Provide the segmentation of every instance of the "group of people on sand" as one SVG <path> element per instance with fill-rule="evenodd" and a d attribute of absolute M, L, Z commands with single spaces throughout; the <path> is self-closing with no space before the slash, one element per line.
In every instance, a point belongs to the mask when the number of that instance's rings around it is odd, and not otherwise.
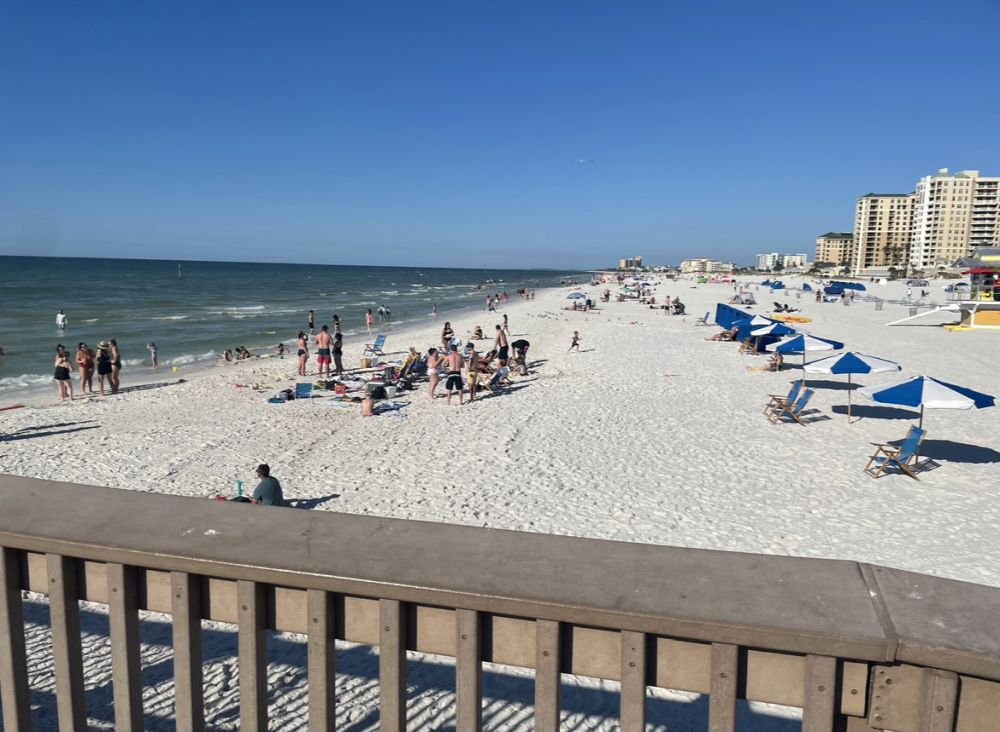
<path fill-rule="evenodd" d="M 99 394 L 105 396 L 105 382 L 111 394 L 118 393 L 120 386 L 120 373 L 122 369 L 122 360 L 121 351 L 115 339 L 99 342 L 96 351 L 83 342 L 79 342 L 75 358 L 71 360 L 69 352 L 62 343 L 57 345 L 54 366 L 54 376 L 61 401 L 74 400 L 74 392 L 71 374 L 74 362 L 79 373 L 81 394 L 94 394 L 93 377 L 97 373 Z"/>

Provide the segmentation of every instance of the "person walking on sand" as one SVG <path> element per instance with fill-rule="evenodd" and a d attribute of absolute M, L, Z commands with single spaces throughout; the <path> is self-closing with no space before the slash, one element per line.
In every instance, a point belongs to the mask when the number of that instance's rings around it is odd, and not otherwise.
<path fill-rule="evenodd" d="M 324 324 L 321 329 L 320 333 L 316 335 L 315 340 L 317 347 L 317 352 L 318 372 L 319 376 L 323 376 L 325 367 L 326 377 L 330 376 L 331 353 L 332 339 L 329 333 L 328 325 Z"/>
<path fill-rule="evenodd" d="M 509 345 L 507 336 L 504 332 L 501 325 L 498 324 L 495 326 L 496 332 L 494 343 L 494 347 L 497 352 L 497 356 L 500 366 L 505 366 L 508 359 Z"/>
<path fill-rule="evenodd" d="M 573 333 L 571 345 L 567 352 L 573 351 L 574 349 L 579 353 L 579 347 L 580 337 L 578 331 L 574 331 Z"/>
<path fill-rule="evenodd" d="M 59 310 L 56 316 L 56 325 L 59 330 L 65 330 L 67 325 L 67 317 L 63 310 Z"/>
<path fill-rule="evenodd" d="M 332 348 L 332 352 L 334 364 L 335 372 L 337 376 L 342 376 L 344 372 L 342 361 L 343 347 L 343 336 L 339 331 L 335 333 Z"/>
<path fill-rule="evenodd" d="M 464 365 L 464 361 L 458 350 L 457 344 L 452 344 L 447 359 L 448 368 L 446 384 L 447 396 L 447 404 L 450 406 L 453 390 L 457 389 L 460 401 L 460 405 L 464 404 L 464 397 L 461 373 Z"/>
<path fill-rule="evenodd" d="M 365 319 L 366 326 L 368 335 L 371 336 L 372 334 L 372 328 L 374 324 L 374 317 L 371 309 L 369 307 L 366 312 Z"/>
<path fill-rule="evenodd" d="M 440 380 L 439 369 L 442 361 L 437 349 L 432 347 L 428 350 L 427 363 L 427 372 L 429 379 L 429 396 L 432 401 L 435 397 L 435 390 Z"/>
<path fill-rule="evenodd" d="M 151 356 L 152 367 L 154 370 L 158 368 L 158 348 L 154 342 L 147 343 L 147 348 L 150 352 Z"/>
<path fill-rule="evenodd" d="M 308 315 L 308 327 L 310 335 L 315 334 L 315 314 L 313 310 L 309 310 Z"/>
<path fill-rule="evenodd" d="M 503 317 L 502 329 L 507 335 L 511 335 L 510 334 L 508 319 L 507 314 L 504 314 Z"/>
<path fill-rule="evenodd" d="M 109 378 L 111 385 L 111 393 L 114 394 L 118 393 L 120 386 L 120 373 L 122 369 L 122 355 L 116 339 L 110 339 L 112 372 Z"/>
<path fill-rule="evenodd" d="M 302 376 L 306 376 L 306 364 L 308 360 L 308 342 L 306 334 L 302 331 L 298 331 L 297 340 L 298 375 Z"/>
<path fill-rule="evenodd" d="M 470 397 L 470 402 L 474 400 L 476 395 L 479 372 L 479 356 L 475 350 L 475 344 L 470 341 L 467 345 L 466 360 L 468 386 Z"/>
<path fill-rule="evenodd" d="M 85 343 L 79 342 L 76 356 L 76 360 L 80 374 L 80 383 L 81 393 L 93 393 L 94 353 Z"/>
<path fill-rule="evenodd" d="M 59 344 L 56 349 L 54 377 L 57 384 L 60 397 L 60 401 L 64 401 L 68 395 L 70 401 L 74 399 L 73 392 L 73 387 L 70 372 L 71 365 L 69 357 L 63 345 Z"/>

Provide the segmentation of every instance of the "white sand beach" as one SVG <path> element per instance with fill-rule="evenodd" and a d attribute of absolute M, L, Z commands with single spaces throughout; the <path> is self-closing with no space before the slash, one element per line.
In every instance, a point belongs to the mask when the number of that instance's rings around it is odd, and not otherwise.
<path fill-rule="evenodd" d="M 689 314 L 672 317 L 633 302 L 603 304 L 592 314 L 564 311 L 568 289 L 541 291 L 534 302 L 512 302 L 506 309 L 512 333 L 530 340 L 530 373 L 503 393 L 461 406 L 427 398 L 426 387 L 396 396 L 406 407 L 366 419 L 358 408 L 331 408 L 318 399 L 271 405 L 265 399 L 296 382 L 294 359 L 266 359 L 214 369 L 187 380 L 109 397 L 0 412 L 0 472 L 185 496 L 232 495 L 237 477 L 253 485 L 253 466 L 267 461 L 290 499 L 306 500 L 325 510 L 702 548 L 858 560 L 1000 587 L 1000 413 L 996 410 L 927 410 L 922 455 L 934 461 L 916 481 L 897 473 L 874 480 L 861 472 L 874 443 L 901 439 L 917 416 L 910 410 L 874 404 L 854 394 L 854 424 L 846 420 L 846 377 L 808 376 L 816 391 L 805 425 L 768 423 L 762 412 L 768 394 L 783 394 L 801 374 L 797 355 L 778 373 L 748 370 L 766 363 L 766 356 L 739 355 L 737 344 L 704 340 L 720 329 L 695 326 L 695 319 L 731 297 L 732 286 L 679 281 L 658 284 L 655 297 L 681 296 Z M 854 384 L 869 385 L 920 373 L 989 393 L 997 392 L 1000 332 L 951 332 L 931 324 L 955 321 L 954 315 L 933 316 L 909 326 L 887 327 L 886 323 L 908 315 L 903 306 L 856 302 L 848 307 L 764 290 L 751 312 L 769 314 L 771 300 L 791 303 L 813 320 L 799 329 L 844 342 L 848 349 L 900 362 L 903 373 L 854 377 Z M 221 639 L 206 672 L 212 726 L 234 728 L 236 685 L 224 681 L 234 662 L 218 650 L 236 641 Z M 274 729 L 294 729 L 304 708 L 304 669 L 274 662 L 270 673 L 290 690 Z M 497 674 L 486 693 L 524 700 L 498 729 L 530 727 L 530 677 Z M 377 677 L 352 676 L 352 661 L 344 664 L 344 720 L 362 720 L 374 699 Z M 431 719 L 447 707 L 448 694 L 422 681 L 418 670 L 412 713 Z M 388 353 L 438 344 L 441 320 L 388 339 Z M 576 714 L 602 728 L 603 685 L 581 689 Z M 477 324 L 491 335 L 497 317 L 478 310 L 453 322 L 457 334 L 466 337 Z M 160 686 L 147 687 L 147 704 L 168 704 L 169 668 Z M 345 365 L 357 365 L 365 338 L 345 345 Z M 894 283 L 876 290 L 881 297 L 901 297 L 906 286 Z M 372 665 L 370 649 L 354 648 L 358 669 Z M 150 663 L 170 650 L 166 645 L 147 644 Z M 567 353 L 573 329 L 581 334 L 581 352 Z M 675 694 L 670 720 L 692 699 Z M 582 287 L 595 301 L 602 288 Z M 40 643 L 46 632 L 38 628 L 31 642 Z M 236 385 L 265 384 L 263 392 Z M 938 282 L 931 296 L 943 300 Z"/>

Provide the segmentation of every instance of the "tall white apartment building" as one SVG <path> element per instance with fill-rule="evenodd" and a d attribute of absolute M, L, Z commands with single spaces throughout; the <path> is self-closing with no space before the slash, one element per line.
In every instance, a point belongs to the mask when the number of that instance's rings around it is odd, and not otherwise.
<path fill-rule="evenodd" d="M 784 270 L 795 269 L 800 269 L 805 267 L 807 263 L 807 255 L 803 253 L 797 254 L 785 254 L 781 255 L 781 260 Z"/>
<path fill-rule="evenodd" d="M 780 263 L 783 269 L 796 269 L 805 267 L 807 260 L 807 254 L 784 254 L 776 252 L 760 254 L 756 255 L 756 269 L 762 271 L 770 271 L 774 269 L 776 265 Z"/>
<path fill-rule="evenodd" d="M 840 266 L 852 266 L 855 257 L 854 250 L 854 235 L 850 232 L 829 232 L 816 238 L 815 262 L 828 262 Z"/>
<path fill-rule="evenodd" d="M 915 267 L 947 266 L 967 255 L 973 246 L 998 246 L 1000 233 L 1000 178 L 980 177 L 979 171 L 971 170 L 960 171 L 952 175 L 946 167 L 934 174 L 921 178 L 916 188 L 910 247 L 910 262 Z"/>
<path fill-rule="evenodd" d="M 756 257 L 756 269 L 760 271 L 771 271 L 777 262 L 781 261 L 781 254 L 777 252 L 770 252 L 772 253 L 758 254 Z"/>
<path fill-rule="evenodd" d="M 705 258 L 683 259 L 680 265 L 680 269 L 682 273 L 731 273 L 735 268 L 734 262 L 723 262 L 718 260 Z"/>
<path fill-rule="evenodd" d="M 871 270 L 884 271 L 891 267 L 905 267 L 909 260 L 915 197 L 913 193 L 889 194 L 870 193 L 859 198 L 856 204 L 854 236 L 854 260 L 852 268 L 856 275 Z"/>

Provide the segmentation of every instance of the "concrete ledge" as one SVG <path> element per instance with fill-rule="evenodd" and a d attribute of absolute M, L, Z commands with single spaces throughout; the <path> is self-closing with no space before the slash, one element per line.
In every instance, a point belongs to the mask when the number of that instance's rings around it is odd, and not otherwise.
<path fill-rule="evenodd" d="M 0 475 L 0 545 L 108 562 L 390 599 L 767 649 L 884 662 L 899 660 L 1000 680 L 1000 627 L 996 622 L 1000 590 L 878 567 L 873 568 L 880 589 L 873 594 L 858 563 L 676 548 L 293 509 L 277 509 Z"/>

